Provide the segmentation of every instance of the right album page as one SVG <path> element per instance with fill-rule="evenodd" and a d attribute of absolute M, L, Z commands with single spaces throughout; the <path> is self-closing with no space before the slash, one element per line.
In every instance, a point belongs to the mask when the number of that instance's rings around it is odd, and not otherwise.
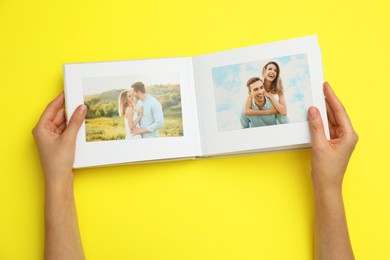
<path fill-rule="evenodd" d="M 202 153 L 206 156 L 295 149 L 310 147 L 310 136 L 307 118 L 307 111 L 310 106 L 317 106 L 321 112 L 326 131 L 327 127 L 326 112 L 322 84 L 324 79 L 322 65 L 321 54 L 316 35 L 259 45 L 193 57 L 195 85 L 197 97 L 202 145 Z"/>

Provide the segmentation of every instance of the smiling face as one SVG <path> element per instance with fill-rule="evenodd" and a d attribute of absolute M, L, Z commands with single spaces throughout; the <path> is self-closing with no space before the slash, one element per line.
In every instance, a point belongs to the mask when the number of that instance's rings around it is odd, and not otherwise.
<path fill-rule="evenodd" d="M 265 90 L 263 84 L 264 83 L 260 80 L 259 80 L 252 83 L 249 85 L 250 93 L 253 96 L 255 103 L 259 103 L 264 102 L 265 98 L 264 93 L 265 95 Z"/>
<path fill-rule="evenodd" d="M 273 81 L 277 78 L 279 72 L 277 67 L 274 63 L 270 63 L 266 65 L 263 71 L 263 77 L 264 79 L 272 82 Z"/>

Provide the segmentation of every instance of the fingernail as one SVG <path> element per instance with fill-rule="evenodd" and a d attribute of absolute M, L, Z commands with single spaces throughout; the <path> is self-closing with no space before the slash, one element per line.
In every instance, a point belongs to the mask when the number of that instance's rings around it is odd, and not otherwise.
<path fill-rule="evenodd" d="M 309 115 L 312 119 L 313 118 L 317 117 L 318 113 L 318 112 L 317 108 L 313 107 L 310 107 L 309 110 Z"/>
<path fill-rule="evenodd" d="M 325 81 L 324 83 L 324 87 L 325 86 L 331 90 L 333 91 L 329 83 L 330 82 Z"/>
<path fill-rule="evenodd" d="M 78 113 L 82 115 L 85 114 L 85 113 L 87 109 L 85 105 L 81 105 L 79 108 Z"/>

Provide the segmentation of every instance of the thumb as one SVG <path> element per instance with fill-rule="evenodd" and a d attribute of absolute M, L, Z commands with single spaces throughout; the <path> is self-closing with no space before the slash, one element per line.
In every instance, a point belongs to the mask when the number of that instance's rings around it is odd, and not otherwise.
<path fill-rule="evenodd" d="M 64 135 L 68 138 L 75 140 L 78 132 L 85 118 L 87 111 L 87 107 L 84 105 L 79 105 L 74 112 L 70 120 L 66 130 L 65 129 Z"/>
<path fill-rule="evenodd" d="M 310 107 L 308 113 L 308 117 L 313 147 L 317 147 L 321 145 L 327 141 L 324 130 L 323 122 L 322 121 L 319 110 L 315 107 Z"/>

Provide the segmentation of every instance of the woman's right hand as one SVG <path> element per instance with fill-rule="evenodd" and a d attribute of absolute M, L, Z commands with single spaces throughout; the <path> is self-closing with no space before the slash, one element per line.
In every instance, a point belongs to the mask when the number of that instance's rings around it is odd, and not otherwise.
<path fill-rule="evenodd" d="M 46 183 L 47 186 L 58 183 L 73 177 L 72 167 L 74 162 L 76 139 L 78 131 L 84 120 L 87 112 L 87 109 L 85 105 L 80 105 L 76 110 L 69 121 L 69 125 L 66 127 L 66 122 L 65 111 L 63 107 L 64 101 L 64 95 L 62 92 L 58 97 L 53 100 L 46 108 L 37 124 L 32 131 L 40 156 Z"/>

